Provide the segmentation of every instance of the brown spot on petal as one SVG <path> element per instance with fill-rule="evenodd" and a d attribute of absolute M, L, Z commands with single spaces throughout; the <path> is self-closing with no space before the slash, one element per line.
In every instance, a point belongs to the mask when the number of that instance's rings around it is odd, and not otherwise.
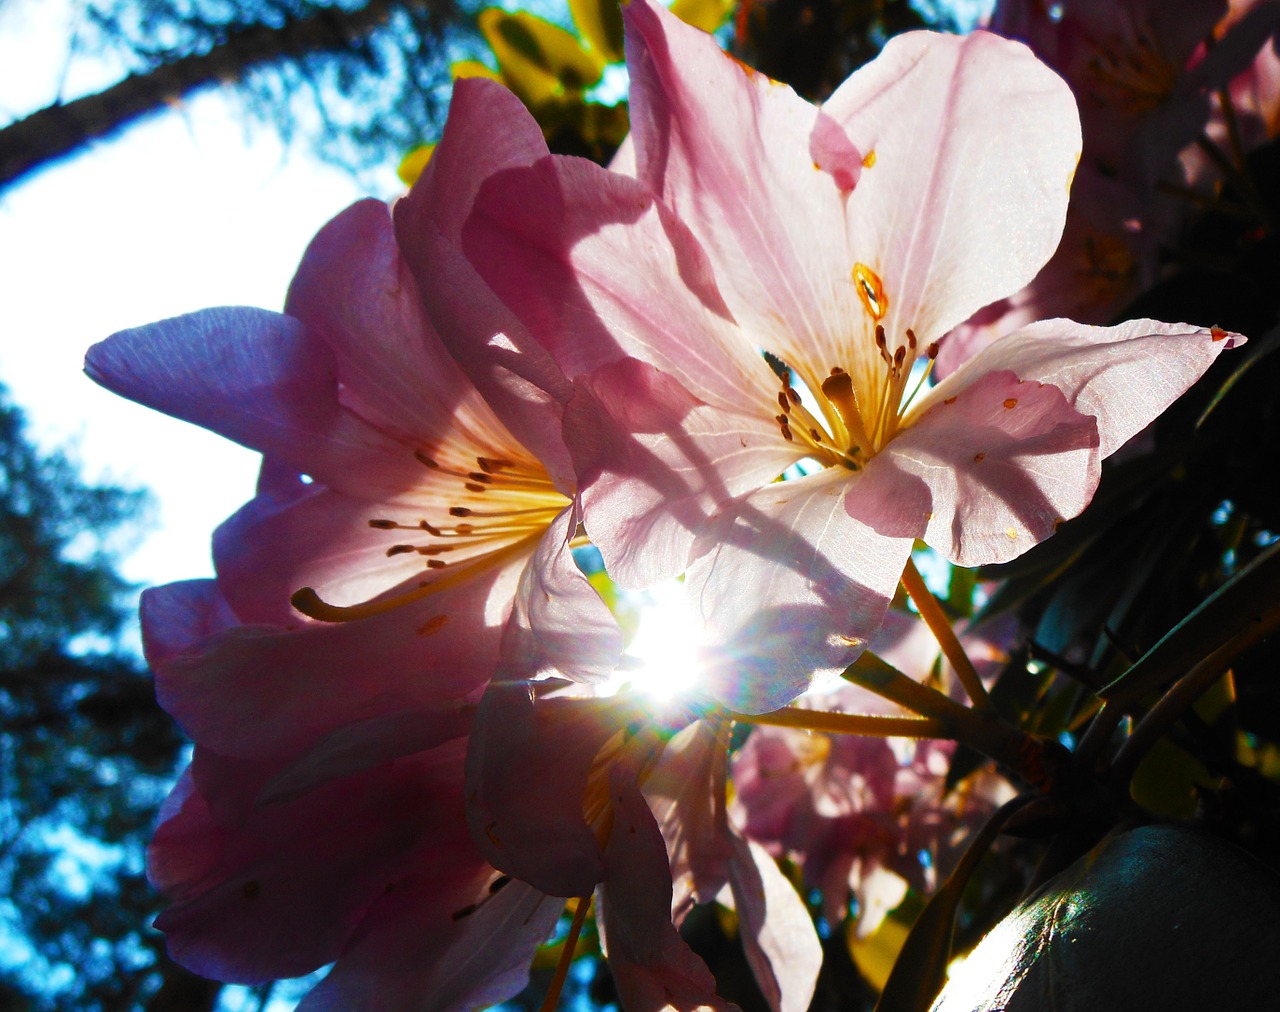
<path fill-rule="evenodd" d="M 876 163 L 877 157 L 874 149 L 872 149 L 863 157 L 862 162 L 864 168 L 872 168 Z"/>
<path fill-rule="evenodd" d="M 957 399 L 955 395 L 944 400 L 944 405 L 949 405 L 954 404 Z"/>
<path fill-rule="evenodd" d="M 1008 409 L 1012 409 L 1016 406 L 1018 402 L 1016 398 L 1008 398 L 1003 401 L 1004 408 Z"/>
<path fill-rule="evenodd" d="M 1006 535 L 1012 540 L 1016 540 L 1018 535 L 1016 529 L 1012 527 L 1010 527 L 1005 530 Z"/>
<path fill-rule="evenodd" d="M 1215 326 L 1211 328 L 1211 336 L 1213 341 L 1216 342 L 1224 340 L 1227 336 L 1227 332 L 1223 329 Z"/>
<path fill-rule="evenodd" d="M 449 616 L 445 614 L 433 616 L 416 630 L 417 634 L 423 636 L 428 636 L 437 632 L 445 626 L 449 620 Z"/>
<path fill-rule="evenodd" d="M 986 454 L 984 452 L 980 452 L 975 455 L 973 459 L 975 463 L 981 463 L 985 458 Z"/>

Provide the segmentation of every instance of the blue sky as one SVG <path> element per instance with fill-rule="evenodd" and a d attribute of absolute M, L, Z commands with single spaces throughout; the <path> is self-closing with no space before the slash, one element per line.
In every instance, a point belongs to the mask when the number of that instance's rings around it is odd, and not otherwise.
<path fill-rule="evenodd" d="M 208 536 L 218 522 L 251 496 L 257 456 L 192 426 L 167 419 L 99 389 L 82 375 L 83 354 L 91 344 L 120 329 L 213 305 L 240 304 L 278 309 L 305 245 L 325 221 L 363 193 L 352 177 L 317 162 L 298 145 L 286 151 L 271 129 L 247 124 L 232 98 L 211 91 L 19 184 L 0 198 L 0 379 L 27 413 L 38 438 L 47 445 L 74 442 L 87 474 L 151 487 L 160 502 L 157 522 L 123 567 L 128 578 L 149 584 L 211 573 Z M 0 124 L 62 96 L 71 97 L 111 82 L 116 68 L 90 63 L 63 79 L 70 28 L 68 0 L 10 0 L 0 5 Z"/>

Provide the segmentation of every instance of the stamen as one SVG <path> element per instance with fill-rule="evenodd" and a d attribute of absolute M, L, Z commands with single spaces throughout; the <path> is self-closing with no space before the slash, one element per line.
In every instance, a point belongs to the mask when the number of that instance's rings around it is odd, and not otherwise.
<path fill-rule="evenodd" d="M 500 458 L 488 458 L 480 456 L 476 458 L 478 464 L 482 471 L 492 474 L 503 469 L 509 468 L 513 466 L 513 462 L 509 460 Z"/>
<path fill-rule="evenodd" d="M 547 995 L 539 1012 L 551 1012 L 555 1010 L 575 952 L 577 942 L 591 899 L 590 895 L 577 898 L 575 912 Z"/>
<path fill-rule="evenodd" d="M 785 391 L 778 393 L 778 402 L 784 414 L 789 413 L 792 408 Z"/>
<path fill-rule="evenodd" d="M 439 464 L 420 450 L 415 450 L 414 455 L 417 460 L 425 466 L 431 469 L 439 469 Z"/>
<path fill-rule="evenodd" d="M 874 320 L 878 321 L 886 315 L 889 303 L 879 276 L 865 264 L 855 263 L 852 273 L 855 288 L 864 307 Z"/>

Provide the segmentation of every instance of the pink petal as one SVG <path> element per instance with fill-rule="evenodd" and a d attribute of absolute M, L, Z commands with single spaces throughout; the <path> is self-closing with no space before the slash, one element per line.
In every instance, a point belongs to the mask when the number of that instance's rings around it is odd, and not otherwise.
<path fill-rule="evenodd" d="M 211 309 L 116 334 L 89 350 L 85 369 L 96 382 L 139 403 L 209 429 L 250 448 L 278 456 L 292 467 L 337 487 L 398 490 L 412 484 L 415 462 L 409 452 L 339 406 L 335 363 L 326 346 L 298 322 L 286 316 L 248 308 Z"/>
<path fill-rule="evenodd" d="M 846 130 L 853 145 L 873 159 L 848 200 L 848 259 L 841 264 L 864 263 L 880 277 L 889 304 L 882 322 L 892 339 L 900 341 L 909 326 L 924 342 L 938 337 L 986 304 L 1014 292 L 1031 280 L 1053 253 L 1062 233 L 1071 181 L 1081 149 L 1079 122 L 1071 90 L 1023 46 L 980 31 L 962 37 L 915 31 L 891 39 L 879 56 L 841 84 L 822 110 Z"/>
<path fill-rule="evenodd" d="M 465 231 L 467 255 L 571 378 L 630 354 L 679 377 L 696 397 L 718 406 L 734 407 L 753 397 L 761 404 L 772 404 L 780 386 L 755 347 L 730 320 L 703 250 L 687 229 L 642 183 L 579 159 L 547 158 L 530 168 L 497 176 L 484 187 Z"/>
<path fill-rule="evenodd" d="M 678 927 L 695 903 L 711 903 L 728 881 L 731 846 L 724 801 L 727 766 L 727 746 L 709 722 L 698 719 L 672 737 L 642 784 L 644 796 L 665 840 L 673 886 L 672 920 Z"/>
<path fill-rule="evenodd" d="M 236 624 L 236 619 L 219 593 L 214 580 L 190 580 L 147 589 L 142 594 L 140 608 L 145 618 L 143 622 L 144 649 L 148 664 L 154 669 L 200 642 Z"/>
<path fill-rule="evenodd" d="M 732 504 L 704 534 L 709 551 L 689 568 L 686 584 L 708 629 L 702 655 L 708 692 L 734 709 L 757 714 L 781 707 L 805 690 L 816 679 L 836 674 L 854 660 L 873 636 L 894 593 L 911 548 L 911 535 L 882 533 L 844 510 L 844 491 L 857 481 L 844 468 L 834 468 L 794 481 L 771 484 Z"/>
<path fill-rule="evenodd" d="M 989 372 L 951 396 L 942 396 L 961 384 L 939 387 L 924 415 L 887 445 L 850 487 L 845 503 L 850 515 L 887 537 L 921 538 L 957 565 L 968 566 L 1008 561 L 1051 535 L 1062 520 L 1079 514 L 1090 501 L 1100 476 L 1097 428 L 1093 419 L 1072 408 L 1059 390 L 1005 371 Z M 976 361 L 954 379 L 973 375 Z"/>
<path fill-rule="evenodd" d="M 1219 329 L 1135 319 L 1114 327 L 1089 327 L 1063 320 L 1047 320 L 1031 325 L 987 347 L 964 367 L 966 377 L 1007 368 L 1024 380 L 1033 380 L 1059 388 L 1073 408 L 1097 419 L 1101 456 L 1107 457 L 1158 416 L 1210 367 L 1222 351 L 1240 346 L 1246 338 Z M 960 375 L 950 382 L 957 386 L 966 380 Z"/>
<path fill-rule="evenodd" d="M 396 219 L 405 225 L 429 219 L 442 234 L 456 241 L 481 185 L 490 175 L 508 168 L 531 164 L 549 153 L 540 127 L 513 92 L 495 82 L 474 78 L 455 81 L 444 133 L 420 179 L 396 208 Z"/>
<path fill-rule="evenodd" d="M 732 834 L 733 852 L 730 882 L 746 956 L 763 994 L 770 1007 L 781 1012 L 804 1012 L 809 1006 L 822 962 L 822 948 L 808 910 L 791 883 L 778 868 L 773 858 L 758 844 Z"/>
<path fill-rule="evenodd" d="M 484 1009 L 516 996 L 528 982 L 529 967 L 538 946 L 549 937 L 564 904 L 516 880 L 494 879 L 473 904 L 447 867 L 437 867 L 423 880 L 380 899 L 368 913 L 358 938 L 319 985 L 299 1005 L 300 1012 L 416 1012 L 424 1008 L 424 995 L 433 1009 Z M 441 899 L 456 894 L 452 908 Z M 472 912 L 456 916 L 473 906 Z"/>
<path fill-rule="evenodd" d="M 431 570 L 417 552 L 395 551 L 393 546 L 404 543 L 420 545 L 434 540 L 422 531 L 371 528 L 370 521 L 389 519 L 414 528 L 423 518 L 440 524 L 457 501 L 462 480 L 446 476 L 446 480 L 427 480 L 404 499 L 378 502 L 340 494 L 317 484 L 299 485 L 297 493 L 257 496 L 216 529 L 213 549 L 221 590 L 241 620 L 295 626 L 305 621 L 289 604 L 290 596 L 301 587 L 312 587 L 324 601 L 336 605 L 353 605 L 392 592 L 395 588 L 410 589 L 424 579 L 448 580 L 467 563 L 484 564 L 483 557 L 492 551 L 492 544 L 464 542 L 435 558 L 448 564 L 443 568 Z"/>
<path fill-rule="evenodd" d="M 341 956 L 368 910 L 386 891 L 411 881 L 425 868 L 444 864 L 458 872 L 468 864 L 472 875 L 487 877 L 490 870 L 474 856 L 462 821 L 461 747 L 451 746 L 335 783 L 288 802 L 247 809 L 240 818 L 222 818 L 188 783 L 158 829 L 148 852 L 149 874 L 154 884 L 172 898 L 173 904 L 157 918 L 156 926 L 167 933 L 170 955 L 189 968 L 216 979 L 247 983 L 304 974 Z M 239 767 L 223 765 L 216 775 L 235 777 Z"/>
<path fill-rule="evenodd" d="M 624 359 L 577 381 L 577 395 L 566 410 L 565 428 L 582 486 L 581 495 L 589 533 L 603 555 L 612 578 L 625 587 L 643 587 L 679 574 L 689 564 L 700 529 L 736 496 L 769 482 L 799 456 L 780 436 L 777 424 L 754 415 L 714 408 L 697 399 L 676 378 L 636 359 Z"/>
<path fill-rule="evenodd" d="M 606 847 L 605 877 L 599 891 L 601 918 L 606 957 L 623 1007 L 639 1009 L 673 1008 L 683 1010 L 729 1007 L 715 995 L 715 978 L 679 935 L 671 921 L 671 877 L 663 838 L 635 782 L 636 770 L 621 762 L 610 771 L 610 793 L 613 809 L 613 825 Z"/>
<path fill-rule="evenodd" d="M 562 488 L 571 488 L 571 470 L 559 431 L 559 404 L 568 398 L 572 389 L 558 367 L 499 300 L 460 253 L 461 230 L 482 183 L 495 172 L 529 164 L 548 153 L 541 131 L 517 98 L 495 82 L 473 79 L 456 81 L 444 134 L 421 178 L 407 196 L 394 205 L 395 234 L 446 346 L 504 423 L 538 456 Z"/>
<path fill-rule="evenodd" d="M 269 626 L 239 626 L 177 654 L 159 657 L 155 667 L 158 699 L 195 740 L 226 755 L 250 757 L 295 756 L 338 728 L 399 712 L 431 712 L 472 692 L 491 676 L 497 661 L 504 602 L 509 600 L 512 586 L 500 569 L 418 601 L 357 622 L 312 625 L 291 631 Z M 168 617 L 144 599 L 143 623 L 148 632 Z"/>
<path fill-rule="evenodd" d="M 388 206 L 377 200 L 365 200 L 353 205 L 322 228 L 308 248 L 289 290 L 285 311 L 326 342 L 333 351 L 341 384 L 337 395 L 343 404 L 365 419 L 412 446 L 432 446 L 457 432 L 489 432 L 500 427 L 492 412 L 444 348 L 425 309 L 416 284 L 397 248 Z"/>
<path fill-rule="evenodd" d="M 559 675 L 575 681 L 593 682 L 605 679 L 616 667 L 622 651 L 622 634 L 610 610 L 574 562 L 568 543 L 577 528 L 576 511 L 567 508 L 546 530 L 523 570 L 512 613 L 503 636 L 501 670 L 505 677 L 521 679 Z"/>
<path fill-rule="evenodd" d="M 850 139 L 843 127 L 820 109 L 810 139 L 810 154 L 816 166 L 831 175 L 840 191 L 845 194 L 856 186 L 864 167 L 863 161 L 864 155 Z"/>
<path fill-rule="evenodd" d="M 843 194 L 835 179 L 816 165 L 809 147 L 818 112 L 787 87 L 749 69 L 722 52 L 710 36 L 683 23 L 651 0 L 637 0 L 624 8 L 631 87 L 631 120 L 639 176 L 689 225 L 707 251 L 723 296 L 734 317 L 755 342 L 794 364 L 815 352 L 833 364 L 836 332 L 860 308 L 848 275 L 852 265 L 846 247 Z"/>
<path fill-rule="evenodd" d="M 473 726 L 467 758 L 468 819 L 474 841 L 491 864 L 549 894 L 568 897 L 588 895 L 603 875 L 603 858 L 594 832 L 585 820 L 583 804 L 593 763 L 600 749 L 629 719 L 612 701 L 568 698 L 536 698 L 529 683 L 496 681 L 488 687 Z"/>

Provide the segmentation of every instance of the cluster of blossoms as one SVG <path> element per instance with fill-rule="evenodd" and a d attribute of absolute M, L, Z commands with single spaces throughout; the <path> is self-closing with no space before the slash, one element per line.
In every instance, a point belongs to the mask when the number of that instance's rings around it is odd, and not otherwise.
<path fill-rule="evenodd" d="M 996 776 L 942 801 L 949 750 L 929 709 L 904 709 L 834 680 L 870 646 L 885 659 L 902 643 L 889 607 L 902 580 L 925 612 L 910 554 L 918 539 L 960 567 L 1011 560 L 1089 504 L 1102 464 L 1242 338 L 1216 328 L 1135 320 L 1111 328 L 1028 318 L 1036 276 L 1058 251 L 1083 140 L 1073 92 L 1024 45 L 991 34 L 898 36 L 819 108 L 737 62 L 650 0 L 632 0 L 625 12 L 633 136 L 612 168 L 549 154 L 539 128 L 512 95 L 488 80 L 458 82 L 443 139 L 413 191 L 393 205 L 362 201 L 326 225 L 306 252 L 282 312 L 214 309 L 115 335 L 89 352 L 90 376 L 127 397 L 216 431 L 264 454 L 257 494 L 215 534 L 216 579 L 160 587 L 143 596 L 143 630 L 160 701 L 196 742 L 192 763 L 166 805 L 149 857 L 150 878 L 172 903 L 158 921 L 178 962 L 215 979 L 251 983 L 333 967 L 304 1008 L 467 1008 L 499 1002 L 523 988 L 531 959 L 571 902 L 571 947 L 592 900 L 616 989 L 627 1009 L 721 1007 L 714 978 L 677 931 L 692 906 L 717 900 L 736 909 L 748 961 L 773 1008 L 805 1009 L 822 959 L 812 913 L 775 859 L 793 857 L 836 919 L 850 902 L 880 913 L 947 864 L 961 826 L 990 812 L 1009 790 Z M 698 632 L 696 685 L 663 712 L 615 684 L 624 638 L 572 553 L 589 538 L 617 585 L 640 589 L 682 575 Z M 925 740 L 911 745 L 828 734 L 848 712 Z M 808 692 L 779 727 L 759 727 L 731 751 L 734 724 L 762 721 Z M 1085 152 L 1120 141 L 1086 116 Z M 982 676 L 957 660 L 958 682 L 979 699 Z M 934 657 L 897 665 L 923 676 Z"/>

